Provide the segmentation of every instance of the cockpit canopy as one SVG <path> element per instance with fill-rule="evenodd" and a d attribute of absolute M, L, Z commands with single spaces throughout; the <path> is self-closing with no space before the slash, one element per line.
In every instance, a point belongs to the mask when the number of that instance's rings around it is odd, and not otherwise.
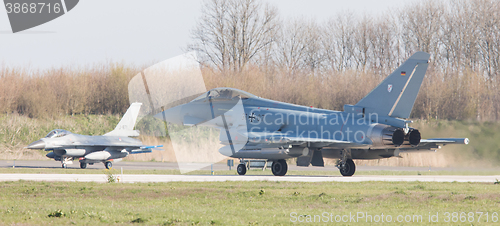
<path fill-rule="evenodd" d="M 191 101 L 192 102 L 210 98 L 212 101 L 223 100 L 230 100 L 238 98 L 245 99 L 250 98 L 254 98 L 258 97 L 252 94 L 241 90 L 240 90 L 232 88 L 227 88 L 223 87 L 225 88 L 217 88 L 210 90 Z"/>
<path fill-rule="evenodd" d="M 48 133 L 46 137 L 44 138 L 54 138 L 66 136 L 66 135 L 71 134 L 70 132 L 65 130 L 59 129 L 55 129 Z"/>

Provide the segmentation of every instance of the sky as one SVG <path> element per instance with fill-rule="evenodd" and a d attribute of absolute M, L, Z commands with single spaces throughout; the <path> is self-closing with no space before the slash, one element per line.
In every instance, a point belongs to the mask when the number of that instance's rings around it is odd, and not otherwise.
<path fill-rule="evenodd" d="M 29 67 L 35 69 L 45 69 L 64 66 L 84 66 L 106 62 L 121 62 L 144 66 L 170 58 L 184 53 L 186 47 L 191 41 L 190 34 L 201 14 L 201 7 L 203 0 L 141 0 L 80 0 L 78 4 L 70 11 L 58 18 L 36 27 L 16 33 L 12 33 L 5 6 L 0 8 L 0 67 Z M 268 2 L 278 8 L 280 15 L 283 19 L 298 17 L 312 18 L 322 21 L 343 12 L 352 12 L 359 15 L 367 14 L 376 16 L 386 13 L 388 9 L 402 6 L 411 1 L 391 0 L 382 0 L 378 1 L 368 0 L 335 1 L 331 0 L 268 0 Z"/>

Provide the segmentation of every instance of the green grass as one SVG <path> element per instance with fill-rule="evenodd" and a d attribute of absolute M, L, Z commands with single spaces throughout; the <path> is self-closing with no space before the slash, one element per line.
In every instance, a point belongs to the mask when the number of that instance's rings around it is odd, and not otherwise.
<path fill-rule="evenodd" d="M 156 225 L 251 225 L 290 224 L 293 215 L 305 220 L 307 216 L 321 215 L 325 212 L 335 215 L 347 215 L 361 212 L 371 215 L 390 215 L 395 218 L 399 215 L 422 215 L 422 221 L 417 225 L 428 225 L 428 215 L 438 213 L 440 225 L 450 225 L 444 221 L 444 212 L 488 212 L 491 223 L 493 213 L 499 213 L 500 194 L 500 185 L 475 183 L 374 182 L 346 183 L 331 182 L 323 183 L 274 182 L 186 182 L 126 184 L 112 183 L 93 183 L 71 182 L 59 183 L 18 181 L 18 182 L 0 182 L 0 224 L 77 225 L 133 224 Z M 341 224 L 372 225 L 361 221 Z M 485 221 L 484 215 L 479 224 L 483 225 Z M 473 225 L 478 224 L 476 214 Z"/>
<path fill-rule="evenodd" d="M 375 170 L 371 171 L 357 171 L 354 175 L 500 175 L 500 170 L 478 170 L 468 171 L 462 170 L 450 171 L 446 170 L 426 171 L 406 171 Z M 106 169 L 74 169 L 70 168 L 68 169 L 56 168 L 0 168 L 0 173 L 18 173 L 41 174 L 104 174 Z M 333 176 L 340 176 L 339 171 L 335 169 L 331 171 L 325 170 L 289 170 L 286 175 L 302 175 Z M 152 170 L 132 170 L 124 169 L 124 174 L 148 174 L 171 175 L 179 175 L 181 171 L 172 169 Z M 248 170 L 246 175 L 272 175 L 270 168 L 264 171 L 257 169 Z M 236 170 L 218 170 L 214 171 L 214 175 L 237 175 Z M 211 170 L 197 170 L 187 173 L 187 175 L 211 175 Z M 119 173 L 121 169 L 115 167 L 113 172 Z"/>

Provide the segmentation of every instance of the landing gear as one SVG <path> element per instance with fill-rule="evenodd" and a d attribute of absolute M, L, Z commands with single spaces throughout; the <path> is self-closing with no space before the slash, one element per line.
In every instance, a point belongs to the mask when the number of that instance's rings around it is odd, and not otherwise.
<path fill-rule="evenodd" d="M 62 168 L 67 168 L 67 164 L 73 164 L 73 160 L 72 162 L 73 158 L 71 157 L 63 157 L 61 158 Z"/>
<path fill-rule="evenodd" d="M 355 163 L 353 162 L 350 149 L 343 149 L 341 153 L 341 157 L 342 156 L 338 164 L 337 163 L 337 168 L 339 168 L 340 172 L 342 175 L 343 176 L 352 176 L 355 172 Z"/>
<path fill-rule="evenodd" d="M 272 169 L 272 173 L 276 176 L 284 176 L 287 172 L 287 164 L 285 160 L 281 159 L 282 160 L 273 161 L 273 163 L 271 167 Z"/>
<path fill-rule="evenodd" d="M 111 169 L 112 167 L 112 162 L 107 161 L 107 162 L 104 163 L 104 165 L 106 168 L 107 169 Z"/>
<path fill-rule="evenodd" d="M 246 165 L 241 163 L 237 166 L 237 173 L 240 175 L 245 175 L 247 170 L 246 167 Z"/>
<path fill-rule="evenodd" d="M 88 164 L 84 162 L 80 162 L 80 168 L 82 169 L 86 169 L 87 165 Z"/>
<path fill-rule="evenodd" d="M 343 176 L 352 176 L 355 172 L 355 164 L 352 159 L 347 159 L 343 164 L 341 161 L 339 168 L 340 172 L 342 175 Z"/>

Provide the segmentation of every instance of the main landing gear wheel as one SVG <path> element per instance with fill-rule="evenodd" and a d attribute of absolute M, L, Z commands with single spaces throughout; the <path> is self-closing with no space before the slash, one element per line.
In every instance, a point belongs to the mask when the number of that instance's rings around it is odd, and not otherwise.
<path fill-rule="evenodd" d="M 355 164 L 352 159 L 348 159 L 344 162 L 346 163 L 341 163 L 340 170 L 340 174 L 341 172 L 342 176 L 352 176 L 355 172 Z"/>
<path fill-rule="evenodd" d="M 67 164 L 65 163 L 63 163 L 62 166 L 62 168 L 67 168 Z"/>
<path fill-rule="evenodd" d="M 282 160 L 273 161 L 273 163 L 271 167 L 272 169 L 272 173 L 276 176 L 284 176 L 287 172 L 287 165 L 286 161 L 282 159 Z"/>
<path fill-rule="evenodd" d="M 80 163 L 80 167 L 81 169 L 85 169 L 87 167 L 87 163 L 81 162 Z"/>
<path fill-rule="evenodd" d="M 111 169 L 112 167 L 112 163 L 108 161 L 109 162 L 105 162 L 104 165 L 106 168 L 107 169 Z"/>
<path fill-rule="evenodd" d="M 245 164 L 239 164 L 237 167 L 237 173 L 240 175 L 245 175 L 247 170 Z"/>

